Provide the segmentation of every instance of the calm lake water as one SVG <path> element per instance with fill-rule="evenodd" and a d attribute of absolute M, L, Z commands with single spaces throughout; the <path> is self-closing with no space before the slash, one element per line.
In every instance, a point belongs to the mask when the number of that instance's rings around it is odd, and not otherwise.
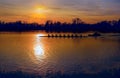
<path fill-rule="evenodd" d="M 43 38 L 38 36 L 43 35 L 45 34 L 43 33 L 1 33 L 0 36 L 0 71 L 15 71 L 20 70 L 25 72 L 36 73 L 44 73 L 49 70 L 54 71 L 52 72 L 61 71 L 65 73 L 80 72 L 93 73 L 105 70 L 107 69 L 120 68 L 120 37 L 116 36 L 111 37 L 109 36 L 102 37 L 98 38 L 55 38 Z"/>

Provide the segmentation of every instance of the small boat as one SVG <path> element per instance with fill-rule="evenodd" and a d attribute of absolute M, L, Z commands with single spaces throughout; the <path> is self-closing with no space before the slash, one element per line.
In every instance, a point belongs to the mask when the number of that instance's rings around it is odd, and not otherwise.
<path fill-rule="evenodd" d="M 92 34 L 87 35 L 89 36 L 96 37 L 101 36 L 101 34 L 97 32 L 96 32 Z"/>
<path fill-rule="evenodd" d="M 83 36 L 82 35 L 74 34 L 62 34 L 64 35 L 60 34 L 49 34 L 45 36 L 41 36 L 39 37 L 43 37 L 56 38 L 82 38 Z"/>

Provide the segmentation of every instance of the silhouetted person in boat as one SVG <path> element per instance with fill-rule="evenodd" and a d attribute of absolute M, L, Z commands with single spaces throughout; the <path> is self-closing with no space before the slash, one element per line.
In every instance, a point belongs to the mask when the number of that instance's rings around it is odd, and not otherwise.
<path fill-rule="evenodd" d="M 60 37 L 62 37 L 61 33 L 59 36 Z"/>
<path fill-rule="evenodd" d="M 55 37 L 59 37 L 56 33 Z"/>
<path fill-rule="evenodd" d="M 74 36 L 72 33 L 71 37 L 73 38 Z"/>
<path fill-rule="evenodd" d="M 70 38 L 70 35 L 68 33 L 67 37 Z"/>
<path fill-rule="evenodd" d="M 64 33 L 63 37 L 65 38 L 66 36 Z"/>
<path fill-rule="evenodd" d="M 48 33 L 48 37 L 51 37 L 50 33 L 49 35 Z"/>

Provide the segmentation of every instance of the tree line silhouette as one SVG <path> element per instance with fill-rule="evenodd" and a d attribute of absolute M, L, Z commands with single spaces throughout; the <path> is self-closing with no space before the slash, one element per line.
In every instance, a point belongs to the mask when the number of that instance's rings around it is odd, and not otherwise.
<path fill-rule="evenodd" d="M 78 18 L 76 18 L 72 20 L 72 23 L 68 23 L 66 22 L 62 23 L 58 21 L 59 22 L 54 22 L 50 20 L 46 21 L 46 23 L 45 24 L 31 23 L 26 23 L 21 21 L 11 22 L 7 23 L 0 21 L 0 31 L 12 31 L 19 32 L 26 31 L 30 31 L 43 30 L 47 32 L 71 32 L 76 33 L 87 32 L 92 31 L 96 32 L 109 33 L 109 32 L 120 33 L 120 18 L 119 20 L 107 21 L 103 21 L 93 24 L 88 24 L 84 22 L 80 19 Z"/>

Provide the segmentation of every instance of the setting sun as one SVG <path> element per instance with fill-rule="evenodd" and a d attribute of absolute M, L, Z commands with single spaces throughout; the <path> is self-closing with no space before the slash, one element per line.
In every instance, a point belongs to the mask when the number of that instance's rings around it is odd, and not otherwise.
<path fill-rule="evenodd" d="M 35 13 L 40 14 L 44 14 L 50 11 L 49 10 L 49 9 L 43 6 L 40 6 L 35 8 Z"/>
<path fill-rule="evenodd" d="M 35 9 L 36 13 L 41 14 L 41 13 L 45 13 L 47 11 L 43 8 L 40 7 L 36 8 L 36 11 Z"/>
<path fill-rule="evenodd" d="M 36 18 L 46 18 L 46 14 L 50 12 L 50 10 L 43 6 L 38 6 L 34 8 L 34 14 L 32 16 Z"/>

